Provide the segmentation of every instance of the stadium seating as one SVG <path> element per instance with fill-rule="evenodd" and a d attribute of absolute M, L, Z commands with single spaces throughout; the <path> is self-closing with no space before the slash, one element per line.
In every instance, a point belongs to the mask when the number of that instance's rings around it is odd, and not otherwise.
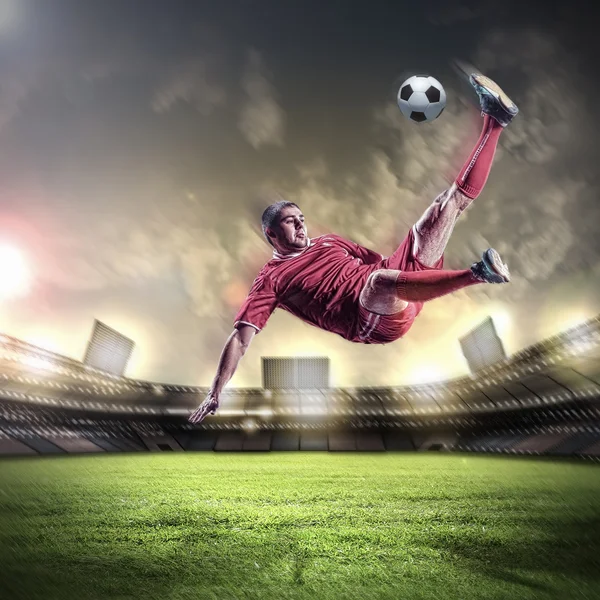
<path fill-rule="evenodd" d="M 597 441 L 591 445 L 581 450 L 580 454 L 584 456 L 596 457 L 600 457 L 600 441 Z"/>
<path fill-rule="evenodd" d="M 35 455 L 37 454 L 36 450 L 20 441 L 4 436 L 6 437 L 0 437 L 0 455 Z"/>
<path fill-rule="evenodd" d="M 583 449 L 592 445 L 596 442 L 600 440 L 600 433 L 591 431 L 585 431 L 583 432 L 577 432 L 571 435 L 556 446 L 549 450 L 549 455 L 562 455 L 567 456 L 580 454 Z"/>
<path fill-rule="evenodd" d="M 239 431 L 234 432 L 224 432 L 219 435 L 214 448 L 217 451 L 241 451 L 243 448 L 244 433 Z"/>
<path fill-rule="evenodd" d="M 103 448 L 83 437 L 58 437 L 52 436 L 46 439 L 59 448 L 68 453 L 77 453 L 100 452 L 106 451 Z"/>
<path fill-rule="evenodd" d="M 152 451 L 179 451 L 184 450 L 172 436 L 165 434 L 160 436 L 140 435 L 140 437 L 146 447 Z"/>
<path fill-rule="evenodd" d="M 193 451 L 206 451 L 213 450 L 215 447 L 218 435 L 216 432 L 196 431 L 198 432 L 186 432 L 174 433 L 173 436 L 184 450 Z"/>
<path fill-rule="evenodd" d="M 514 451 L 518 453 L 543 454 L 550 451 L 550 450 L 566 440 L 570 436 L 566 433 L 539 433 L 541 434 L 531 435 L 513 446 Z"/>
<path fill-rule="evenodd" d="M 272 433 L 268 431 L 260 431 L 246 435 L 243 441 L 242 448 L 243 451 L 269 451 L 271 446 Z"/>
<path fill-rule="evenodd" d="M 472 375 L 441 383 L 394 387 L 339 389 L 229 389 L 224 392 L 218 414 L 196 427 L 185 420 L 200 398 L 206 396 L 207 388 L 161 384 L 118 377 L 90 368 L 77 361 L 37 348 L 9 336 L 0 336 L 0 456 L 66 453 L 164 451 L 279 451 L 294 450 L 327 451 L 385 451 L 444 450 L 594 457 L 599 455 L 600 423 L 600 318 L 595 318 L 577 327 L 525 349 Z"/>
<path fill-rule="evenodd" d="M 360 451 L 375 452 L 385 451 L 385 446 L 382 434 L 380 432 L 360 431 L 356 431 L 356 450 Z"/>
<path fill-rule="evenodd" d="M 65 453 L 66 451 L 52 443 L 52 442 L 46 439 L 42 438 L 29 438 L 25 443 L 25 440 L 20 440 L 25 444 L 40 454 L 58 454 Z"/>
<path fill-rule="evenodd" d="M 273 433 L 271 445 L 271 451 L 294 451 L 300 449 L 300 435 L 298 432 L 290 431 L 277 431 Z"/>
<path fill-rule="evenodd" d="M 330 432 L 328 439 L 328 447 L 330 451 L 354 451 L 357 449 L 355 431 L 348 431 L 346 432 Z"/>
<path fill-rule="evenodd" d="M 401 450 L 405 450 L 407 451 L 416 449 L 410 435 L 403 432 L 389 431 L 384 433 L 383 437 L 386 450 L 396 451 Z"/>
<path fill-rule="evenodd" d="M 324 451 L 328 450 L 328 437 L 326 432 L 302 432 L 300 439 L 300 450 L 305 451 Z"/>
<path fill-rule="evenodd" d="M 452 450 L 457 442 L 457 434 L 453 433 L 436 433 L 428 436 L 419 445 L 417 449 L 422 451 L 435 450 Z"/>

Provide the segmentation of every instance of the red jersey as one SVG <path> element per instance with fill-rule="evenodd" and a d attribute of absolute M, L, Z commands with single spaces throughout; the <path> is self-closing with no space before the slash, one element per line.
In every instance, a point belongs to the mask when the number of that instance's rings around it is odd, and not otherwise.
<path fill-rule="evenodd" d="M 241 324 L 251 325 L 259 332 L 265 325 L 269 317 L 276 308 L 281 308 L 310 324 L 339 335 L 350 341 L 358 341 L 359 318 L 359 296 L 370 274 L 381 267 L 384 256 L 334 234 L 328 234 L 309 240 L 308 246 L 297 253 L 282 256 L 275 251 L 273 259 L 266 263 L 257 276 L 246 299 L 235 318 L 234 328 Z"/>

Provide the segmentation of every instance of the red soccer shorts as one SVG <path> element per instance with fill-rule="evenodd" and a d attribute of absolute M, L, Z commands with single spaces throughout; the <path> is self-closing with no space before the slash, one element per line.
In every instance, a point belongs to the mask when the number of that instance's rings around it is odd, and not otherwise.
<path fill-rule="evenodd" d="M 408 332 L 417 316 L 422 311 L 423 302 L 412 302 L 402 311 L 392 315 L 379 315 L 369 311 L 359 304 L 358 329 L 358 341 L 370 344 L 386 344 L 400 339 Z M 434 266 L 430 267 L 424 265 L 415 258 L 413 250 L 415 237 L 412 227 L 406 237 L 391 256 L 383 260 L 378 268 L 411 272 L 443 268 L 443 255 Z"/>

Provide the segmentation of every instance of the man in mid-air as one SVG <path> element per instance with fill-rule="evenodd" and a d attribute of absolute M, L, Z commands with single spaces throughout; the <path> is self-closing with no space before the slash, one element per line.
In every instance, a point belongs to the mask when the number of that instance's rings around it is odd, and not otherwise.
<path fill-rule="evenodd" d="M 228 339 L 221 355 L 216 376 L 208 395 L 188 419 L 193 423 L 198 423 L 217 410 L 222 389 L 231 378 L 254 337 L 265 325 L 272 312 L 279 307 L 308 323 L 339 335 L 352 342 L 368 344 L 387 344 L 405 336 L 425 302 L 469 286 L 484 283 L 507 283 L 510 278 L 508 269 L 496 251 L 490 248 L 484 252 L 481 260 L 465 270 L 443 270 L 443 253 L 458 217 L 481 192 L 488 177 L 500 134 L 519 111 L 496 83 L 479 74 L 472 74 L 469 78 L 479 97 L 484 123 L 480 138 L 452 186 L 437 197 L 410 231 L 395 252 L 388 258 L 334 234 L 309 239 L 303 214 L 295 203 L 282 201 L 268 206 L 261 217 L 264 236 L 273 248 L 273 258 L 261 269 L 234 321 L 234 330 Z"/>

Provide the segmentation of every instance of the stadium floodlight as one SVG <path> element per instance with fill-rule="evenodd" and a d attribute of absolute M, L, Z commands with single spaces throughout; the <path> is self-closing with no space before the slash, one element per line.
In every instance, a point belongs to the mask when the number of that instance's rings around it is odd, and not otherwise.
<path fill-rule="evenodd" d="M 495 320 L 491 317 L 489 317 L 465 335 L 459 339 L 460 346 L 471 371 L 474 374 L 491 366 L 496 363 L 506 360 L 507 356 L 502 341 L 499 336 L 496 327 Z M 500 318 L 501 324 L 504 320 Z"/>
<path fill-rule="evenodd" d="M 263 388 L 271 390 L 277 389 L 282 392 L 289 391 L 293 392 L 299 389 L 325 389 L 330 387 L 329 382 L 330 361 L 328 357 L 261 357 Z"/>
<path fill-rule="evenodd" d="M 88 344 L 83 362 L 97 369 L 101 369 L 104 376 L 118 382 L 121 376 L 125 371 L 134 349 L 135 345 L 133 341 L 96 319 L 94 323 L 92 334 Z M 107 385 L 112 388 L 116 385 L 109 381 Z"/>

